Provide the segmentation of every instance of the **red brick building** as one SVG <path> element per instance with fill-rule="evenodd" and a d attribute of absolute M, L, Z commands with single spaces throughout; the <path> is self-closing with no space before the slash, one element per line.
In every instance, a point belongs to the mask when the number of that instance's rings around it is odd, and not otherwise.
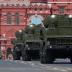
<path fill-rule="evenodd" d="M 32 19 L 36 16 L 41 19 L 40 21 L 42 22 L 45 16 L 53 14 L 60 14 L 58 15 L 62 14 L 66 14 L 71 16 L 72 14 L 72 0 L 0 0 L 0 47 L 2 48 L 6 48 L 4 49 L 8 48 L 12 48 L 11 41 L 14 37 L 15 39 L 15 32 L 24 28 L 26 28 L 24 27 L 28 24 L 30 24 L 34 21 L 30 20 Z"/>

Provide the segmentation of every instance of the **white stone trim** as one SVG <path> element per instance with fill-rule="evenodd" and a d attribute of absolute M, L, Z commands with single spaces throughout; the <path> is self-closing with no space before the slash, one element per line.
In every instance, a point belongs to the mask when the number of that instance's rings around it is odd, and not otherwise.
<path fill-rule="evenodd" d="M 23 0 L 25 1 L 21 0 L 23 1 L 19 0 L 21 1 L 17 0 L 15 0 L 5 1 L 7 0 L 3 1 L 5 0 L 0 0 L 0 7 L 3 3 L 4 6 L 9 5 L 9 6 L 14 5 L 15 7 L 18 3 L 20 6 L 25 5 L 26 7 L 30 6 L 30 1 L 28 0 Z"/>
<path fill-rule="evenodd" d="M 53 3 L 61 4 L 65 4 L 72 3 L 72 1 L 61 2 L 59 1 L 60 2 L 55 1 L 53 2 L 46 2 L 49 4 L 55 4 Z"/>
<path fill-rule="evenodd" d="M 57 1 L 51 2 L 50 1 L 46 3 L 50 4 L 59 3 L 57 4 L 61 3 L 59 4 L 67 3 L 65 4 L 72 3 L 72 1 L 68 1 L 62 2 L 63 1 L 59 2 L 61 1 Z M 39 4 L 37 3 L 30 3 L 33 4 Z M 42 4 L 47 4 L 45 3 L 39 3 Z"/>

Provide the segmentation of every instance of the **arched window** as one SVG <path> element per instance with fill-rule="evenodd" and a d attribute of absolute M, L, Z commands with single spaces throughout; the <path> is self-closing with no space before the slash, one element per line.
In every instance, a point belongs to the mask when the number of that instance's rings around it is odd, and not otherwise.
<path fill-rule="evenodd" d="M 11 24 L 12 22 L 12 14 L 11 13 L 7 13 L 7 24 Z"/>
<path fill-rule="evenodd" d="M 42 24 L 42 19 L 38 16 L 33 16 L 31 19 L 31 24 L 36 24 L 34 25 Z"/>
<path fill-rule="evenodd" d="M 64 7 L 61 7 L 59 8 L 60 14 L 64 14 L 64 9 L 65 11 Z"/>
<path fill-rule="evenodd" d="M 18 24 L 20 23 L 19 13 L 17 13 L 19 12 L 15 13 L 15 23 Z"/>

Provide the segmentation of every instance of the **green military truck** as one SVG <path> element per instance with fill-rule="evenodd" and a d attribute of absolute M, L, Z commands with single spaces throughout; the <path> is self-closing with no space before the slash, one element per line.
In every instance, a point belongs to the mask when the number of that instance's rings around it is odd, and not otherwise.
<path fill-rule="evenodd" d="M 42 25 L 36 25 L 38 26 L 32 25 L 28 26 L 23 30 L 19 30 L 21 31 L 16 32 L 16 37 L 12 42 L 12 43 L 14 46 L 13 50 L 13 54 L 14 60 L 20 60 L 20 57 L 22 57 L 22 60 L 27 61 L 29 61 L 33 59 L 39 59 L 40 55 L 40 50 L 42 46 L 43 45 L 41 32 L 43 32 L 40 30 L 44 29 L 40 26 Z"/>
<path fill-rule="evenodd" d="M 50 15 L 46 17 L 43 22 L 44 26 L 43 28 L 41 24 L 37 25 L 32 25 L 28 26 L 23 30 L 19 30 L 21 31 L 16 32 L 16 39 L 12 41 L 12 43 L 14 46 L 13 52 L 14 54 L 14 58 L 15 60 L 19 60 L 21 56 L 22 58 L 22 59 L 26 61 L 30 61 L 31 59 L 40 58 L 40 62 L 43 63 L 53 63 L 56 58 L 69 58 L 72 64 L 72 18 L 70 15 L 68 18 L 68 15 Z"/>
<path fill-rule="evenodd" d="M 69 18 L 68 15 L 55 15 L 53 16 L 47 16 L 44 21 L 45 29 L 46 34 L 45 32 L 46 35 L 43 48 L 41 49 L 40 56 L 40 62 L 43 63 L 53 63 L 53 61 L 57 58 L 69 58 L 72 64 L 72 17 L 70 16 Z"/>

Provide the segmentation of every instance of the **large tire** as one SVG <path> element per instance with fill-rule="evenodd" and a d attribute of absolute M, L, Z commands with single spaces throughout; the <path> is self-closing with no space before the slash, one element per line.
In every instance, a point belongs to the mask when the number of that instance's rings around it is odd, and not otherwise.
<path fill-rule="evenodd" d="M 46 53 L 41 53 L 40 56 L 40 62 L 43 64 L 47 64 L 47 57 Z"/>
<path fill-rule="evenodd" d="M 22 60 L 25 61 L 31 61 L 31 56 L 26 52 L 28 51 L 24 51 L 23 53 L 22 51 Z"/>
<path fill-rule="evenodd" d="M 40 62 L 44 64 L 52 64 L 54 60 L 54 59 L 51 53 L 47 53 L 49 54 L 46 53 L 44 55 L 43 53 L 40 57 Z"/>
<path fill-rule="evenodd" d="M 43 64 L 46 64 L 47 62 L 46 58 L 41 56 L 40 58 L 40 62 Z"/>
<path fill-rule="evenodd" d="M 52 54 L 50 53 L 48 53 L 47 56 L 47 63 L 48 63 L 52 64 L 54 60 L 54 58 Z"/>
<path fill-rule="evenodd" d="M 13 59 L 16 60 L 20 60 L 20 56 L 19 52 L 13 52 Z"/>
<path fill-rule="evenodd" d="M 70 58 L 70 61 L 72 65 L 72 58 Z"/>

